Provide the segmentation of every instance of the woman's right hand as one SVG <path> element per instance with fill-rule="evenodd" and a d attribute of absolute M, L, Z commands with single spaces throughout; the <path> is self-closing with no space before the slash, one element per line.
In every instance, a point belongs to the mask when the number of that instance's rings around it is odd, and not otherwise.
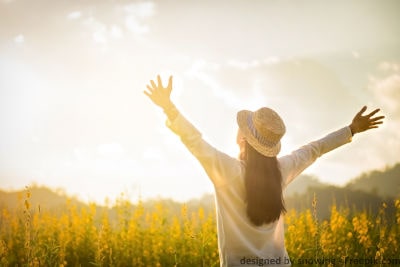
<path fill-rule="evenodd" d="M 170 76 L 169 79 L 167 87 L 163 87 L 160 75 L 158 75 L 157 78 L 157 84 L 152 80 L 150 81 L 150 85 L 146 86 L 148 90 L 146 91 L 145 89 L 144 94 L 145 94 L 151 99 L 153 103 L 160 107 L 164 110 L 167 110 L 173 106 L 173 104 L 171 101 L 170 97 L 172 90 L 172 82 L 173 76 Z"/>

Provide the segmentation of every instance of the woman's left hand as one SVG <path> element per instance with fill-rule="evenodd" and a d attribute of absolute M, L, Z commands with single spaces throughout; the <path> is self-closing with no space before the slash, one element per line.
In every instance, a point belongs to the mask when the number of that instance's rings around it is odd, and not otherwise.
<path fill-rule="evenodd" d="M 170 97 L 172 90 L 172 82 L 173 76 L 170 76 L 169 79 L 167 87 L 163 87 L 160 75 L 158 75 L 157 78 L 157 84 L 152 80 L 150 81 L 150 85 L 146 86 L 148 90 L 146 91 L 145 89 L 144 94 L 145 94 L 151 99 L 153 103 L 165 110 L 173 106 L 173 104 L 170 98 Z"/>
<path fill-rule="evenodd" d="M 383 123 L 383 118 L 384 120 L 385 116 L 373 116 L 380 111 L 380 109 L 376 109 L 370 113 L 364 116 L 363 117 L 363 113 L 368 109 L 365 105 L 355 116 L 352 121 L 352 122 L 349 126 L 353 135 L 357 133 L 363 132 L 374 128 L 378 128 L 379 125 Z"/>

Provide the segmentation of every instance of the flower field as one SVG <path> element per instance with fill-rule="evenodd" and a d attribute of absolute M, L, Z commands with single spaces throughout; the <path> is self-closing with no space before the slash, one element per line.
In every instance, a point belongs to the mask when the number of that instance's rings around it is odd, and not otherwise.
<path fill-rule="evenodd" d="M 183 204 L 179 212 L 170 210 L 163 202 L 156 203 L 151 209 L 146 209 L 140 201 L 133 209 L 131 203 L 121 198 L 113 206 L 114 215 L 110 215 L 110 208 L 99 209 L 94 204 L 79 208 L 71 203 L 66 203 L 66 208 L 59 211 L 49 211 L 39 207 L 32 207 L 30 203 L 30 193 L 28 189 L 21 198 L 19 208 L 14 210 L 2 209 L 0 217 L 0 266 L 7 266 L 219 266 L 215 213 L 206 212 L 201 208 L 192 212 Z M 386 204 L 384 202 L 378 214 L 370 214 L 366 211 L 354 213 L 347 208 L 331 207 L 331 216 L 329 220 L 319 220 L 314 208 L 300 213 L 291 210 L 285 217 L 286 225 L 286 245 L 293 265 L 318 266 L 369 266 L 373 264 L 379 266 L 400 265 L 399 255 L 400 233 L 400 199 L 394 202 L 395 212 L 394 216 L 388 216 Z M 317 205 L 318 200 L 314 199 L 313 206 Z"/>

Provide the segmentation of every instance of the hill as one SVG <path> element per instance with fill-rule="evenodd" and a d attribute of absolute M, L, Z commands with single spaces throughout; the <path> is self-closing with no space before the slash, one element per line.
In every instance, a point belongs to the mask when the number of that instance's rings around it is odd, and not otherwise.
<path fill-rule="evenodd" d="M 387 167 L 383 170 L 374 170 L 370 172 L 364 173 L 358 177 L 349 182 L 345 187 L 352 190 L 359 190 L 364 192 L 368 192 L 383 197 L 390 197 L 392 198 L 400 196 L 400 163 L 398 163 L 391 167 Z"/>
<path fill-rule="evenodd" d="M 39 207 L 39 205 L 41 209 L 48 209 L 52 210 L 64 205 L 69 201 L 79 206 L 84 205 L 84 204 L 75 198 L 67 196 L 63 191 L 59 190 L 52 190 L 49 188 L 42 186 L 37 186 L 35 185 L 29 188 L 29 202 L 32 207 Z M 27 188 L 24 190 L 9 192 L 0 190 L 0 208 L 7 207 L 11 209 L 16 209 L 22 206 L 24 202 L 27 197 Z"/>
<path fill-rule="evenodd" d="M 296 195 L 286 198 L 285 202 L 288 210 L 293 209 L 299 212 L 309 209 L 314 210 L 313 203 L 314 195 L 316 200 L 316 210 L 318 218 L 323 220 L 325 219 L 329 219 L 333 204 L 338 209 L 346 209 L 351 214 L 357 213 L 361 211 L 364 211 L 375 216 L 382 207 L 382 203 L 386 203 L 386 213 L 390 216 L 394 215 L 395 208 L 394 207 L 394 199 L 390 198 L 383 198 L 375 194 L 370 193 L 358 190 L 354 190 L 343 187 L 329 186 L 323 187 L 309 188 L 306 193 L 300 195 Z"/>
<path fill-rule="evenodd" d="M 306 175 L 301 175 L 298 177 L 292 182 L 288 185 L 284 192 L 285 197 L 289 197 L 291 196 L 305 194 L 309 188 L 317 188 L 329 186 L 329 185 L 318 180 L 318 178 L 314 176 Z"/>
<path fill-rule="evenodd" d="M 306 209 L 312 209 L 312 205 L 314 194 L 317 200 L 317 213 L 320 218 L 327 219 L 330 215 L 330 206 L 335 205 L 339 208 L 348 208 L 350 212 L 367 211 L 371 214 L 377 214 L 384 201 L 387 205 L 387 214 L 391 215 L 394 211 L 394 199 L 400 197 L 400 163 L 391 167 L 387 167 L 383 170 L 374 170 L 364 173 L 352 180 L 343 187 L 333 186 L 318 182 L 317 178 L 310 177 L 298 178 L 299 182 L 296 184 L 296 179 L 290 186 L 294 187 L 301 186 L 303 193 L 287 194 L 286 203 L 288 209 L 294 209 L 298 211 L 302 211 Z"/>

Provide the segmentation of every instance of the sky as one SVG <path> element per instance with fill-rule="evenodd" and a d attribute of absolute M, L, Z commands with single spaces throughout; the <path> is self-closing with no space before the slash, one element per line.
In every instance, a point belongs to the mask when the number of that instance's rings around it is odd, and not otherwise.
<path fill-rule="evenodd" d="M 170 74 L 174 76 L 172 99 L 181 112 L 201 131 L 205 140 L 228 155 L 237 156 L 236 135 L 236 113 L 242 109 L 255 110 L 263 106 L 271 107 L 279 113 L 285 122 L 287 131 L 282 140 L 282 155 L 349 124 L 356 113 L 366 104 L 370 111 L 378 107 L 386 118 L 383 127 L 354 136 L 352 143 L 325 155 L 304 172 L 326 183 L 342 185 L 364 172 L 389 166 L 399 162 L 400 140 L 398 135 L 400 124 L 400 1 L 379 1 L 259 1 L 180 1 L 176 0 L 132 1 L 0 0 L 0 189 L 15 190 L 34 184 L 63 189 L 67 193 L 86 201 L 104 202 L 106 198 L 113 200 L 123 194 L 133 200 L 162 197 L 185 201 L 214 191 L 212 185 L 200 165 L 179 140 L 165 125 L 165 114 L 142 93 L 149 81 L 160 73 L 165 84 Z"/>

